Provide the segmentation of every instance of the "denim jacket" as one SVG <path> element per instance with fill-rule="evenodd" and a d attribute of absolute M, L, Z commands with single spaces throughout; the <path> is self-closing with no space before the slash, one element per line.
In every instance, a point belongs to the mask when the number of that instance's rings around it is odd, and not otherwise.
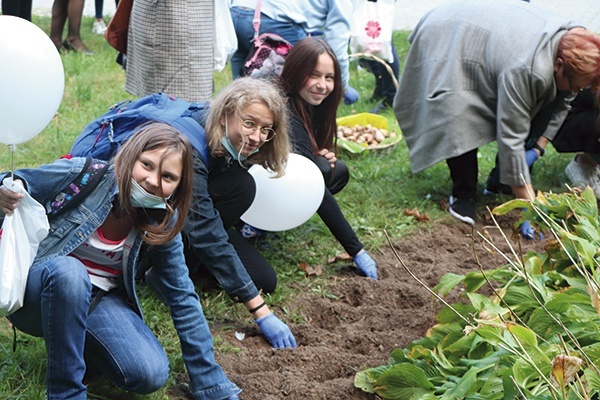
<path fill-rule="evenodd" d="M 259 295 L 259 291 L 246 270 L 232 245 L 230 244 L 220 216 L 213 204 L 208 191 L 208 170 L 198 155 L 194 156 L 194 175 L 193 192 L 194 198 L 186 224 L 182 233 L 187 236 L 189 245 L 200 258 L 203 263 L 218 281 L 220 285 L 235 302 L 246 302 Z"/>
<path fill-rule="evenodd" d="M 167 243 L 160 246 L 150 246 L 148 256 L 152 269 L 152 286 L 167 304 L 181 343 L 182 353 L 189 375 L 194 397 L 200 399 L 225 399 L 240 390 L 229 380 L 214 359 L 212 337 L 192 281 L 189 276 L 183 253 L 183 245 L 180 234 Z M 114 170 L 112 165 L 96 188 L 74 208 L 50 222 L 49 234 L 40 244 L 35 262 L 43 261 L 54 257 L 67 255 L 86 240 L 104 221 L 111 209 L 113 200 L 118 191 Z M 23 180 L 26 188 L 33 198 L 43 205 L 56 196 L 59 191 L 76 178 L 84 166 L 85 158 L 73 158 L 72 160 L 62 159 L 35 169 L 22 169 L 15 171 L 15 179 Z M 141 310 L 135 289 L 139 254 L 142 246 L 142 236 L 135 231 L 127 237 L 123 278 L 125 289 L 129 297 L 135 301 L 135 309 L 141 315 Z"/>

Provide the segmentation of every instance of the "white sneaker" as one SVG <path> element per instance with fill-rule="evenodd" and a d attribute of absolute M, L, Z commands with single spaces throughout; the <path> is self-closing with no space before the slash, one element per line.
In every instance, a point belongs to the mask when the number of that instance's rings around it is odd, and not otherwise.
<path fill-rule="evenodd" d="M 600 199 L 600 165 L 593 166 L 588 164 L 576 162 L 574 158 L 566 167 L 565 172 L 570 181 L 575 185 L 584 189 L 589 185 L 593 190 L 596 198 Z"/>
<path fill-rule="evenodd" d="M 95 20 L 93 24 L 92 33 L 100 35 L 103 35 L 105 32 L 107 28 L 103 20 Z"/>

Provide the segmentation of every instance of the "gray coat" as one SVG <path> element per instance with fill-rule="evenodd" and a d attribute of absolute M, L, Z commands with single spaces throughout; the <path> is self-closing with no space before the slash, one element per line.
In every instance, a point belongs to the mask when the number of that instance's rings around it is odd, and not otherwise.
<path fill-rule="evenodd" d="M 126 91 L 138 97 L 161 91 L 188 101 L 196 102 L 210 100 L 213 87 L 213 53 L 214 5 L 213 0 L 136 0 L 133 5 L 128 33 L 127 63 L 126 70 Z"/>
<path fill-rule="evenodd" d="M 411 46 L 394 103 L 394 111 L 408 144 L 412 171 L 418 172 L 440 161 L 458 156 L 496 140 L 498 144 L 501 183 L 512 185 L 523 185 L 520 175 L 530 184 L 529 172 L 524 155 L 524 143 L 529 133 L 531 120 L 541 108 L 554 100 L 557 92 L 554 76 L 554 65 L 559 40 L 568 29 L 580 26 L 526 2 L 510 0 L 468 0 L 444 4 L 434 9 L 423 17 L 409 38 Z M 568 106 L 564 100 L 556 110 L 544 135 L 552 139 L 566 115 Z"/>

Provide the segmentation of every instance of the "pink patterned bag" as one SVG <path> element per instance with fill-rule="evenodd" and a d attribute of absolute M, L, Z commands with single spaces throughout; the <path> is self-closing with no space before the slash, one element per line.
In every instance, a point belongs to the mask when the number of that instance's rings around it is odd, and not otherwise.
<path fill-rule="evenodd" d="M 258 0 L 255 12 L 253 23 L 255 34 L 253 42 L 255 45 L 247 57 L 240 73 L 243 76 L 262 77 L 281 74 L 285 60 L 292 46 L 289 42 L 278 35 L 270 33 L 265 33 L 259 36 L 261 0 Z"/>

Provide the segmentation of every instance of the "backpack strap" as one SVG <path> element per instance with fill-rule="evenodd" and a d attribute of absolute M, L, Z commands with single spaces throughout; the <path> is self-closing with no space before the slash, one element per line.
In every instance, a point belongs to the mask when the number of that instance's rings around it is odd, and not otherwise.
<path fill-rule="evenodd" d="M 47 202 L 45 208 L 49 223 L 50 222 L 67 211 L 76 207 L 98 184 L 109 168 L 110 164 L 103 161 L 94 159 L 91 157 L 87 157 L 83 169 L 72 182 L 64 188 L 52 199 Z"/>

